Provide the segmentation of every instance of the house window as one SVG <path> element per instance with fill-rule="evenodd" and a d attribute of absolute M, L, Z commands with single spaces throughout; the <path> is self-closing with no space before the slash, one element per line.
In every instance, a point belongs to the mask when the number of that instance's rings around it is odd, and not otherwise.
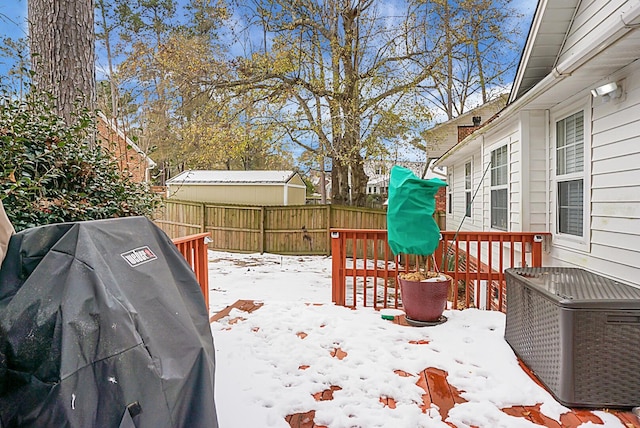
<path fill-rule="evenodd" d="M 496 229 L 507 230 L 508 204 L 508 159 L 507 146 L 505 145 L 491 152 L 491 227 Z"/>
<path fill-rule="evenodd" d="M 583 180 L 573 180 L 558 182 L 558 228 L 560 233 L 565 233 L 580 236 L 582 236 L 583 224 Z"/>
<path fill-rule="evenodd" d="M 557 193 L 558 197 L 557 224 L 558 233 L 561 233 L 583 237 L 584 201 L 584 112 L 581 111 L 556 122 L 556 171 Z"/>
<path fill-rule="evenodd" d="M 447 201 L 447 206 L 448 214 L 453 214 L 453 196 L 452 192 L 453 190 L 453 172 L 452 172 L 448 174 L 447 187 L 448 196 Z"/>
<path fill-rule="evenodd" d="M 471 190 L 472 186 L 471 179 L 471 161 L 465 164 L 465 217 L 471 217 L 471 197 L 472 195 Z"/>

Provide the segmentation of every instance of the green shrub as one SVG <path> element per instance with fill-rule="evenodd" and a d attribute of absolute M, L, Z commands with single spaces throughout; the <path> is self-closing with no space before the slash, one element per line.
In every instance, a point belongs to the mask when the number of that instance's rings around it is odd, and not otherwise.
<path fill-rule="evenodd" d="M 9 217 L 17 231 L 36 226 L 53 223 L 99 219 L 136 215 L 150 215 L 159 202 L 145 184 L 137 183 L 120 173 L 114 160 L 99 148 L 93 148 L 87 143 L 95 132 L 95 124 L 92 115 L 86 112 L 79 116 L 74 126 L 69 126 L 49 108 L 53 101 L 50 97 L 33 93 L 21 100 L 3 91 L 0 100 L 0 195 Z"/>

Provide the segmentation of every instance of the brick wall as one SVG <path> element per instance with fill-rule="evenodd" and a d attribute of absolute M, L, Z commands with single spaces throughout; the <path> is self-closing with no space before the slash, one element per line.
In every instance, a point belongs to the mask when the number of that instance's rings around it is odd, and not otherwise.
<path fill-rule="evenodd" d="M 146 174 L 147 162 L 145 158 L 128 144 L 126 139 L 122 137 L 107 124 L 102 120 L 98 119 L 98 141 L 105 150 L 110 153 L 117 163 L 120 171 L 124 174 L 129 174 L 132 180 L 138 182 L 146 182 Z"/>
<path fill-rule="evenodd" d="M 436 212 L 440 211 L 445 213 L 446 209 L 446 187 L 441 187 L 438 191 L 435 196 L 436 202 Z"/>
<path fill-rule="evenodd" d="M 481 127 L 480 126 L 468 125 L 464 125 L 462 126 L 458 126 L 458 143 L 470 135 L 476 130 Z"/>

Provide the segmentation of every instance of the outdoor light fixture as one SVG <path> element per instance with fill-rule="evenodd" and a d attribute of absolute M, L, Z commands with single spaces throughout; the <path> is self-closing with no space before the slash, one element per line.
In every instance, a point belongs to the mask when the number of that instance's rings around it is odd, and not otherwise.
<path fill-rule="evenodd" d="M 602 97 L 605 102 L 611 99 L 619 98 L 622 94 L 622 87 L 615 82 L 611 82 L 593 89 L 591 89 L 591 93 L 594 98 L 598 97 Z"/>

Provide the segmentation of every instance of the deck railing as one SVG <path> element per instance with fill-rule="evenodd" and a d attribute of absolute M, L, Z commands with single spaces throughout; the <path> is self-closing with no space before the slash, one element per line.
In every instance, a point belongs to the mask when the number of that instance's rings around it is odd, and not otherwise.
<path fill-rule="evenodd" d="M 511 267 L 529 266 L 534 267 L 542 266 L 543 245 L 549 233 L 517 232 L 463 232 L 441 231 L 442 239 L 433 257 L 427 259 L 412 255 L 401 254 L 394 257 L 388 245 L 387 230 L 332 229 L 332 298 L 334 303 L 348 307 L 367 306 L 378 308 L 401 308 L 401 298 L 397 281 L 398 274 L 415 271 L 419 268 L 436 269 L 454 278 L 449 298 L 452 308 L 477 307 L 483 309 L 506 311 L 506 286 L 504 270 Z"/>
<path fill-rule="evenodd" d="M 174 239 L 172 240 L 180 252 L 192 268 L 202 291 L 207 309 L 209 309 L 208 267 L 207 241 L 211 233 L 200 233 Z"/>

